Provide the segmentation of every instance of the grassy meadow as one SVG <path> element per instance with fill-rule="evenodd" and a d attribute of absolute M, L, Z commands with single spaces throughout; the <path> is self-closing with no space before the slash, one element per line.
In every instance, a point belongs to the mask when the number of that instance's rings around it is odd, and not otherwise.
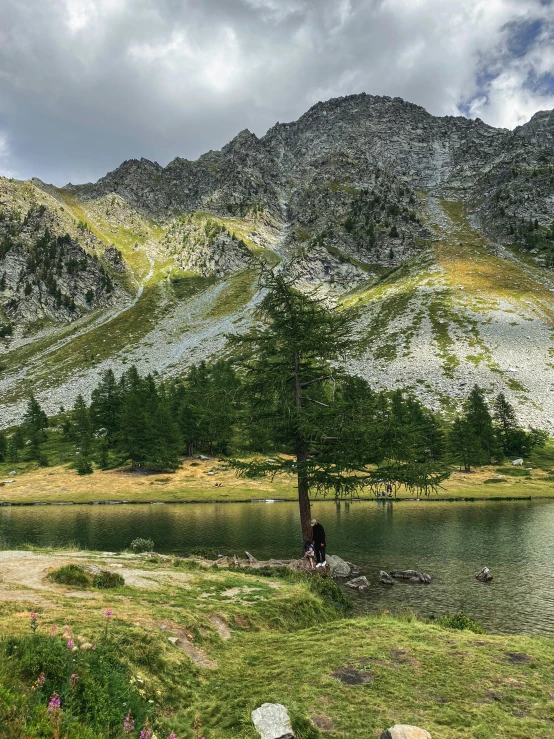
<path fill-rule="evenodd" d="M 281 702 L 288 708 L 298 739 L 366 739 L 399 722 L 425 727 L 435 739 L 522 739 L 552 736 L 554 729 L 554 647 L 551 639 L 493 635 L 448 629 L 416 619 L 413 615 L 350 618 L 344 598 L 330 580 L 285 571 L 228 569 L 187 560 L 124 554 L 107 559 L 93 553 L 13 553 L 32 557 L 31 577 L 14 563 L 0 587 L 0 628 L 4 637 L 0 645 L 0 734 L 8 739 L 67 737 L 86 739 L 123 736 L 123 719 L 129 710 L 134 715 L 136 735 L 148 717 L 158 738 L 174 733 L 181 739 L 255 739 L 249 713 L 263 702 Z M 70 562 L 106 567 L 123 575 L 126 585 L 107 592 L 53 584 L 47 574 Z M 61 712 L 54 721 L 46 706 L 54 690 L 61 696 Z M 36 632 L 31 631 L 30 609 L 36 613 Z M 44 672 L 45 682 L 37 689 L 36 681 Z"/>
<path fill-rule="evenodd" d="M 60 432 L 50 428 L 44 450 L 49 461 L 49 467 L 40 467 L 36 462 L 0 463 L 0 502 L 9 503 L 61 502 L 90 503 L 95 501 L 168 502 L 199 502 L 222 501 L 235 502 L 269 498 L 295 500 L 297 496 L 295 479 L 286 475 L 258 480 L 237 477 L 234 471 L 227 467 L 225 458 L 211 458 L 207 460 L 184 458 L 181 466 L 175 473 L 148 473 L 132 472 L 127 467 L 103 471 L 96 469 L 92 475 L 78 476 L 74 468 L 75 451 L 72 442 L 64 441 Z M 509 460 L 501 464 L 476 469 L 468 474 L 454 467 L 450 477 L 436 493 L 420 497 L 425 500 L 464 498 L 486 499 L 503 498 L 554 498 L 554 441 L 550 440 L 544 449 L 536 449 L 523 467 L 513 467 Z M 417 497 L 400 487 L 397 492 L 397 499 Z M 369 491 L 359 494 L 363 498 L 374 498 L 373 494 Z"/>

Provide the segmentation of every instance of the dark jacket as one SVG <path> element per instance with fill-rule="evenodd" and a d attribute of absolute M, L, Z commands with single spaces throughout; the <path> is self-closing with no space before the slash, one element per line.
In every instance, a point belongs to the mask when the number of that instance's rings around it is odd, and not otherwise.
<path fill-rule="evenodd" d="M 317 546 L 326 545 L 325 532 L 324 528 L 320 523 L 316 523 L 312 528 L 313 540 L 315 545 Z"/>

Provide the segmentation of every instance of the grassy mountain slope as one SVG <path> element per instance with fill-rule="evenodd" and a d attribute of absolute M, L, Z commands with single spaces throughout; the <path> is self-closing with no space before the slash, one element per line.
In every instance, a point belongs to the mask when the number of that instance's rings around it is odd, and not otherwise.
<path fill-rule="evenodd" d="M 377 387 L 410 387 L 430 405 L 451 414 L 476 381 L 491 394 L 503 389 L 517 408 L 521 422 L 554 430 L 554 395 L 551 391 L 554 235 L 551 190 L 554 177 L 554 118 L 543 112 L 513 132 L 460 118 L 435 118 L 418 106 L 396 99 L 359 95 L 318 104 L 294 123 L 276 125 L 261 139 L 245 130 L 219 152 L 209 152 L 194 163 L 178 158 L 165 167 L 145 160 L 130 160 L 94 184 L 55 188 L 40 182 L 0 181 L 0 209 L 11 218 L 25 218 L 29 208 L 41 205 L 46 210 L 35 231 L 47 226 L 57 238 L 68 232 L 74 246 L 109 275 L 114 290 L 87 303 L 88 282 L 70 284 L 77 311 L 45 309 L 33 284 L 34 304 L 25 305 L 24 283 L 12 269 L 27 317 L 6 314 L 11 294 L 0 286 L 0 326 L 11 320 L 14 332 L 0 340 L 0 427 L 17 421 L 31 387 L 50 413 L 72 402 L 79 391 L 88 394 L 107 366 L 118 372 L 133 362 L 144 372 L 176 373 L 189 364 L 225 353 L 225 335 L 247 325 L 258 296 L 257 278 L 248 261 L 250 255 L 261 256 L 291 273 L 301 288 L 322 290 L 336 305 L 356 303 L 363 308 L 360 329 L 367 342 L 366 356 L 348 362 L 349 370 L 364 375 Z"/>

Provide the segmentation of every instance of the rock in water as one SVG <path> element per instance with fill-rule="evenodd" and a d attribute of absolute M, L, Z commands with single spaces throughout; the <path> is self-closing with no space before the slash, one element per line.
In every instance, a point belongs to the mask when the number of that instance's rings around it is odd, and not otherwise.
<path fill-rule="evenodd" d="M 253 711 L 251 715 L 254 726 L 260 735 L 262 739 L 294 739 L 291 723 L 287 710 L 282 704 L 277 704 L 265 703 Z"/>
<path fill-rule="evenodd" d="M 384 731 L 381 735 L 380 739 L 432 739 L 431 735 L 425 730 L 418 727 L 407 725 L 396 725 Z"/>
<path fill-rule="evenodd" d="M 327 555 L 326 559 L 328 564 L 330 568 L 331 575 L 334 577 L 348 577 L 351 573 L 351 569 L 347 562 L 346 563 L 343 559 L 336 555 Z"/>
<path fill-rule="evenodd" d="M 484 567 L 476 576 L 476 579 L 483 582 L 488 582 L 492 581 L 493 577 L 488 567 Z"/>
<path fill-rule="evenodd" d="M 394 580 L 393 579 L 388 573 L 384 571 L 380 571 L 379 575 L 379 579 L 380 583 L 388 585 L 392 585 L 394 584 Z"/>
<path fill-rule="evenodd" d="M 400 579 L 415 583 L 419 582 L 425 584 L 431 584 L 431 577 L 426 573 L 420 573 L 414 570 L 409 570 L 403 571 L 395 570 L 391 572 L 392 577 L 396 579 Z"/>
<path fill-rule="evenodd" d="M 360 576 L 362 577 L 357 577 L 345 583 L 348 587 L 362 591 L 369 588 L 370 584 L 365 576 Z"/>

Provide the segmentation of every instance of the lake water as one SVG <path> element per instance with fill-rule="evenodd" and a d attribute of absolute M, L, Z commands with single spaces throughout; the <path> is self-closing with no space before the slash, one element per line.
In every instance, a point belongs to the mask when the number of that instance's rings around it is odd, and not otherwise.
<path fill-rule="evenodd" d="M 312 510 L 327 530 L 328 551 L 360 565 L 373 587 L 356 597 L 357 612 L 411 609 L 424 616 L 439 616 L 462 610 L 493 632 L 554 634 L 554 503 L 546 501 L 490 502 L 335 502 L 316 501 Z M 0 507 L 0 539 L 11 546 L 27 543 L 47 545 L 77 542 L 84 548 L 106 551 L 121 551 L 136 537 L 153 538 L 158 552 L 185 554 L 193 547 L 216 547 L 223 553 L 243 555 L 245 548 L 258 558 L 289 558 L 298 554 L 299 528 L 297 505 L 293 503 L 254 503 L 244 504 L 115 505 Z M 379 570 L 410 568 L 427 572 L 434 578 L 430 586 L 396 583 L 390 590 L 377 584 Z M 491 568 L 495 580 L 489 585 L 475 581 L 475 575 L 483 565 Z"/>

